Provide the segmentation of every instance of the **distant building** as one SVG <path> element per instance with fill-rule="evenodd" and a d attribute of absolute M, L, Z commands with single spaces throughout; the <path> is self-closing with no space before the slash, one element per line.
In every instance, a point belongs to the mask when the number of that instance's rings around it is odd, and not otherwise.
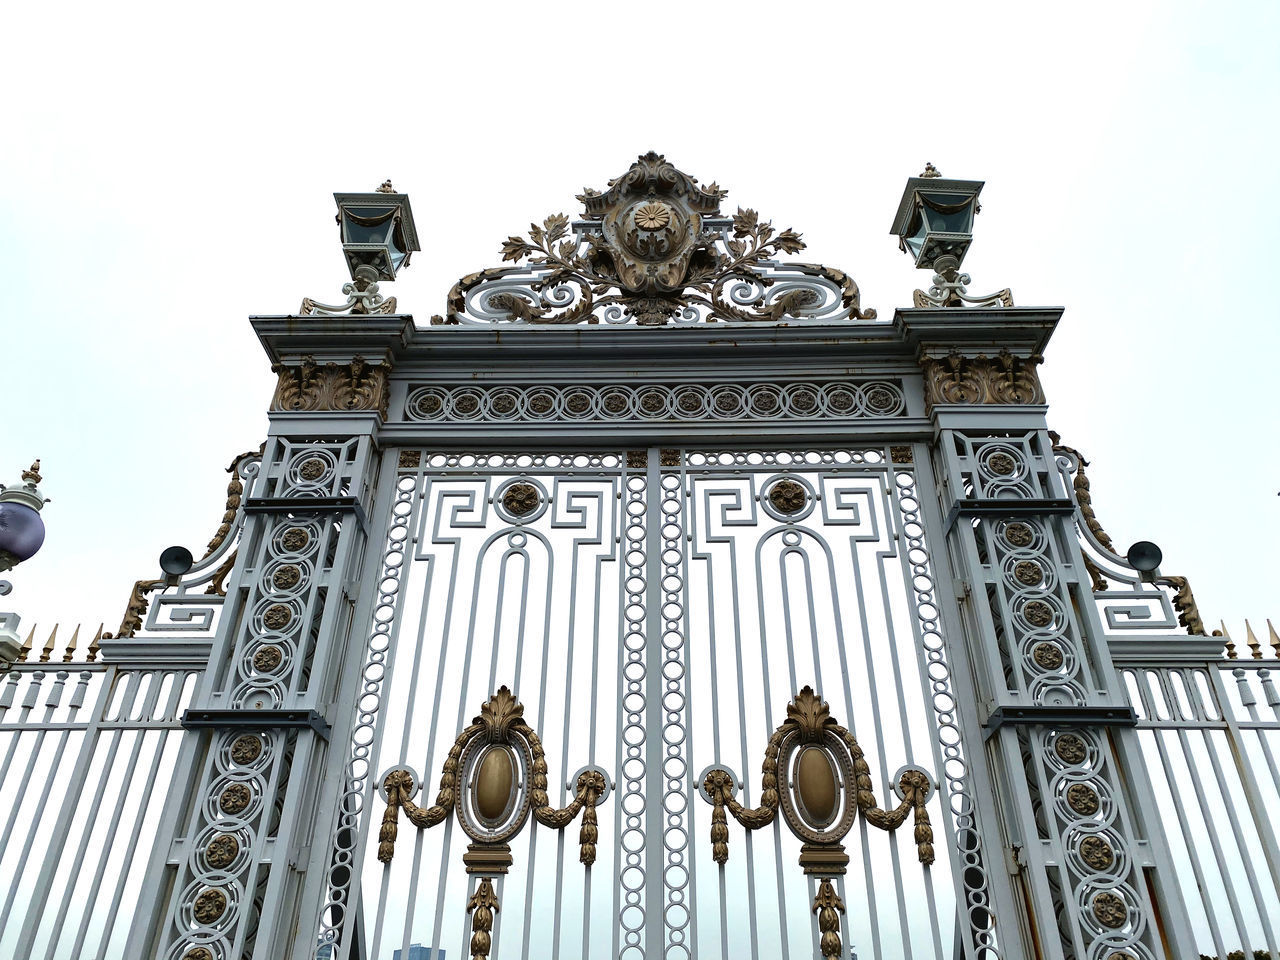
<path fill-rule="evenodd" d="M 409 948 L 407 956 L 400 948 L 394 951 L 392 960 L 445 960 L 446 952 L 443 948 L 435 952 L 429 947 L 419 944 L 412 944 Z"/>

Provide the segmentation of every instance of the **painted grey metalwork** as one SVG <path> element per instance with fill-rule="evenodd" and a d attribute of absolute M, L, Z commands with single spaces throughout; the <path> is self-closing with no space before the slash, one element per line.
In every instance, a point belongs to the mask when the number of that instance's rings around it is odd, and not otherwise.
<path fill-rule="evenodd" d="M 1101 530 L 1080 455 L 1048 433 L 1037 369 L 1060 309 L 927 305 L 877 321 L 843 271 L 773 259 L 802 245 L 746 210 L 720 218 L 721 189 L 699 186 L 653 153 L 602 193 L 585 193 L 586 221 L 555 215 L 503 251 L 531 263 L 464 277 L 441 324 L 386 312 L 256 318 L 253 324 L 280 379 L 263 451 L 237 460 L 224 523 L 205 557 L 176 582 L 140 581 L 118 634 L 62 658 L 29 642 L 0 684 L 0 956 L 167 960 L 386 960 L 417 942 L 451 956 L 675 960 L 698 957 L 1139 960 L 1280 949 L 1280 685 L 1280 642 L 1207 637 L 1186 578 L 1135 571 Z M 847 807 L 849 861 L 823 861 L 770 813 L 715 852 L 716 808 L 702 788 L 708 770 L 725 770 L 743 807 L 788 814 L 791 783 L 770 786 L 758 775 L 787 707 L 809 685 L 860 746 L 865 791 L 893 807 L 904 769 L 919 770 L 930 830 L 867 830 L 874 800 Z M 538 747 L 517 757 L 504 797 L 522 799 L 545 776 L 547 809 L 567 807 L 582 773 L 603 772 L 592 842 L 533 819 L 498 844 L 473 843 L 482 751 L 458 736 L 503 685 L 519 700 Z M 397 818 L 399 789 L 422 811 L 443 795 L 432 831 Z M 848 797 L 853 766 L 831 770 Z"/>

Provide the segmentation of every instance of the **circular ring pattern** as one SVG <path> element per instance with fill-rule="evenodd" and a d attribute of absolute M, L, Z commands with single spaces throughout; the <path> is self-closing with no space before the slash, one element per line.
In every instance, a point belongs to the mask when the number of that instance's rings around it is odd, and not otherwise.
<path fill-rule="evenodd" d="M 207 888 L 195 898 L 193 905 L 193 915 L 200 924 L 213 924 L 225 913 L 227 906 L 227 897 L 222 890 L 215 888 Z"/>

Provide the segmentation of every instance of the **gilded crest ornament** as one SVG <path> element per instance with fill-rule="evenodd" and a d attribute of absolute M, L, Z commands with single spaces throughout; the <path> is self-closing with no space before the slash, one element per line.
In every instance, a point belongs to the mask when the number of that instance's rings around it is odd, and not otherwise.
<path fill-rule="evenodd" d="M 928 774 L 915 767 L 904 768 L 895 787 L 902 802 L 889 811 L 879 808 L 873 791 L 870 768 L 854 735 L 831 716 L 829 705 L 807 685 L 787 704 L 787 717 L 769 739 L 762 771 L 759 808 L 746 808 L 734 798 L 736 784 L 730 771 L 713 767 L 705 776 L 701 793 L 713 806 L 710 835 L 714 862 L 727 863 L 729 835 L 726 812 L 749 831 L 771 825 L 780 810 L 790 831 L 803 842 L 799 861 L 805 873 L 821 878 L 813 909 L 818 915 L 823 958 L 841 956 L 839 913 L 845 910 L 830 880 L 845 873 L 849 858 L 841 842 L 860 813 L 868 824 L 892 832 L 914 814 L 914 835 L 919 861 L 926 866 L 934 862 L 933 833 L 925 803 L 933 785 Z"/>
<path fill-rule="evenodd" d="M 183 954 L 182 960 L 214 960 L 213 955 L 206 947 L 195 947 L 190 949 Z"/>
<path fill-rule="evenodd" d="M 790 228 L 778 230 L 749 208 L 726 217 L 719 207 L 727 192 L 713 183 L 704 187 L 655 152 L 645 154 L 603 191 L 587 188 L 578 198 L 584 207 L 581 221 L 559 212 L 531 225 L 526 237 L 512 236 L 501 247 L 502 259 L 518 266 L 480 270 L 461 279 L 450 293 L 446 315 L 432 323 L 632 323 L 646 325 L 708 321 L 779 321 L 785 319 L 875 319 L 875 310 L 861 310 L 858 287 L 845 272 L 818 264 L 778 262 L 779 255 L 794 255 L 806 247 L 799 234 Z"/>
<path fill-rule="evenodd" d="M 468 872 L 482 877 L 468 904 L 472 930 L 471 951 L 474 959 L 488 956 L 494 912 L 500 908 L 491 877 L 506 873 L 513 861 L 508 841 L 521 831 L 530 815 L 541 825 L 561 831 L 582 813 L 579 835 L 579 859 L 587 867 L 595 862 L 598 838 L 597 805 L 608 794 L 608 782 L 602 769 L 587 767 L 577 777 L 574 799 L 564 808 L 555 808 L 549 802 L 546 758 L 539 736 L 524 719 L 524 707 L 506 685 L 501 687 L 481 708 L 480 713 L 458 735 L 444 762 L 435 805 L 421 808 L 411 800 L 418 788 L 414 773 L 404 768 L 393 768 L 383 776 L 383 793 L 387 802 L 379 834 L 378 860 L 388 864 L 394 857 L 400 810 L 417 828 L 426 829 L 443 822 L 454 811 L 460 826 L 472 841 L 463 857 Z"/>
<path fill-rule="evenodd" d="M 1014 473 L 1016 467 L 1016 463 L 1012 457 L 1004 453 L 995 453 L 987 461 L 988 468 L 994 475 L 1006 476 Z"/>

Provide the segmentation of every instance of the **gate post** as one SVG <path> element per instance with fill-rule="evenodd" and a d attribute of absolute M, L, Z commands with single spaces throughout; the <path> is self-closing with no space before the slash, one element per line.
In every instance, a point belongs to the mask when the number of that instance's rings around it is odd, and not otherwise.
<path fill-rule="evenodd" d="M 1045 400 L 1036 369 L 1061 309 L 900 309 L 895 318 L 917 350 L 934 434 L 932 456 L 943 526 L 977 698 L 968 708 L 985 734 L 993 805 L 1004 836 L 997 838 L 1020 894 L 1025 953 L 1050 960 L 1142 960 L 1190 956 L 1186 921 L 1168 863 L 1139 751 L 1117 749 L 1136 721 L 1109 652 L 1076 538 L 1073 502 L 1062 487 L 1045 422 Z"/>
<path fill-rule="evenodd" d="M 146 898 L 138 906 L 125 955 L 163 960 L 276 960 L 291 954 L 296 939 L 314 943 L 314 930 L 297 924 L 314 906 L 303 903 L 313 836 L 327 844 L 337 812 L 325 775 L 344 767 L 359 673 L 349 663 L 358 652 L 369 591 L 358 591 L 368 543 L 382 535 L 375 500 L 379 461 L 378 437 L 388 400 L 390 366 L 413 327 L 408 317 L 334 318 L 258 319 L 253 323 L 279 377 L 260 471 L 245 498 L 246 523 L 227 585 L 226 607 L 207 667 L 186 713 L 173 795 L 168 798 L 144 889 Z"/>

